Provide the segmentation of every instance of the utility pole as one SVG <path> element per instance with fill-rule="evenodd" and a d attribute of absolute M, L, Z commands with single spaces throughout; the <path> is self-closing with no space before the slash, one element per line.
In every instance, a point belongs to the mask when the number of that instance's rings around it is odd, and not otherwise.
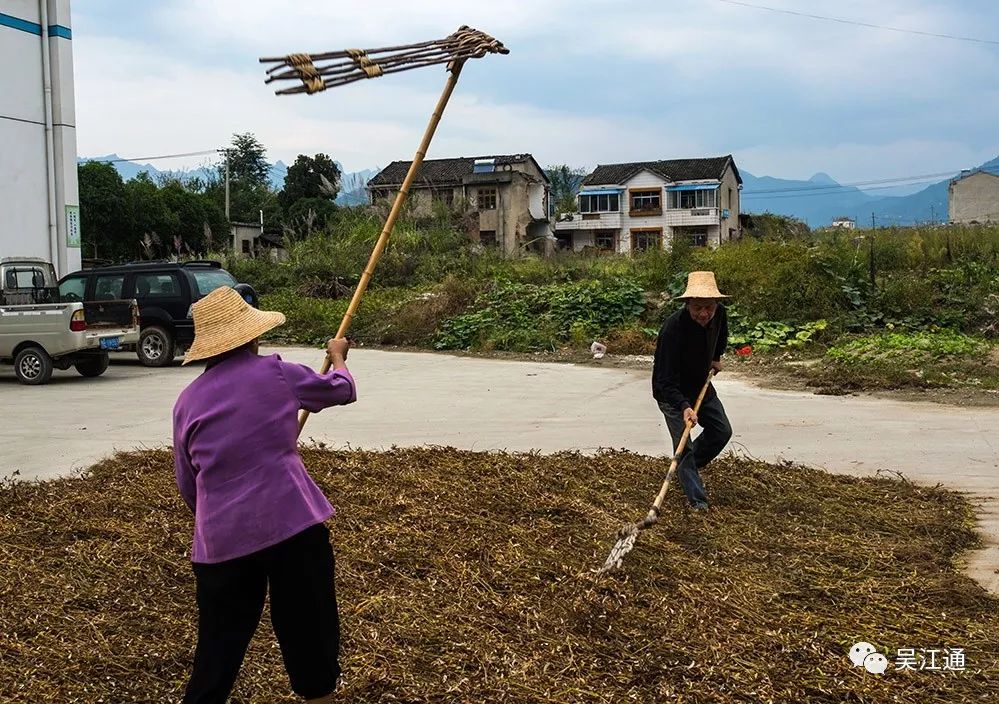
<path fill-rule="evenodd" d="M 935 206 L 931 202 L 930 206 L 931 216 L 930 223 L 931 225 L 935 225 Z"/>
<path fill-rule="evenodd" d="M 872 290 L 876 290 L 876 276 L 875 259 L 874 232 L 872 231 L 869 237 L 869 277 Z"/>
<path fill-rule="evenodd" d="M 230 220 L 230 175 L 229 152 L 228 147 L 225 151 L 225 216 L 228 224 Z"/>
<path fill-rule="evenodd" d="M 876 219 L 875 212 L 872 211 L 871 218 L 871 226 L 872 230 L 877 228 L 876 227 Z"/>

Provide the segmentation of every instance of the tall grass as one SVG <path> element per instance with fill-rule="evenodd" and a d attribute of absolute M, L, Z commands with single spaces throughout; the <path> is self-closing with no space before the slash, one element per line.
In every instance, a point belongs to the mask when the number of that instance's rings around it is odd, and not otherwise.
<path fill-rule="evenodd" d="M 442 210 L 418 219 L 410 213 L 401 218 L 375 273 L 367 312 L 396 322 L 376 328 L 379 339 L 402 344 L 427 344 L 457 315 L 477 313 L 489 298 L 479 295 L 502 285 L 513 291 L 533 291 L 532 287 L 550 287 L 552 297 L 580 289 L 575 284 L 633 282 L 646 291 L 647 310 L 626 326 L 638 333 L 654 326 L 676 306 L 669 301 L 681 291 L 689 270 L 712 270 L 744 321 L 776 321 L 797 326 L 820 320 L 829 320 L 829 333 L 887 328 L 917 329 L 941 327 L 994 338 L 999 332 L 999 227 L 943 227 L 821 232 L 798 238 L 746 239 L 711 250 L 679 246 L 672 251 L 650 251 L 633 256 L 563 253 L 547 258 L 531 255 L 511 259 L 471 243 L 467 222 L 459 215 Z M 336 312 L 327 302 L 305 303 L 306 299 L 344 297 L 360 277 L 381 229 L 384 213 L 368 208 L 338 210 L 323 231 L 290 244 L 288 260 L 280 263 L 240 258 L 226 262 L 232 272 L 286 307 L 302 308 L 302 322 L 290 325 L 311 340 L 329 327 L 323 318 Z M 374 322 L 360 325 L 374 333 Z"/>
<path fill-rule="evenodd" d="M 925 271 L 933 268 L 948 267 L 968 262 L 975 262 L 994 267 L 999 265 L 999 226 L 940 226 L 936 227 L 894 228 L 848 231 L 824 231 L 813 236 L 815 242 L 841 260 L 856 265 L 869 266 L 872 250 L 874 257 L 875 274 L 897 272 Z"/>

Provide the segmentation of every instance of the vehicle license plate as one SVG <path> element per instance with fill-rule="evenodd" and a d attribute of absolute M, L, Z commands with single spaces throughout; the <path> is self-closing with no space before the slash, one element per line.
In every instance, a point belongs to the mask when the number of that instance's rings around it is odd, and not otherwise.
<path fill-rule="evenodd" d="M 99 343 L 100 349 L 105 350 L 115 350 L 119 349 L 121 340 L 117 337 L 112 337 L 110 338 L 101 338 Z"/>

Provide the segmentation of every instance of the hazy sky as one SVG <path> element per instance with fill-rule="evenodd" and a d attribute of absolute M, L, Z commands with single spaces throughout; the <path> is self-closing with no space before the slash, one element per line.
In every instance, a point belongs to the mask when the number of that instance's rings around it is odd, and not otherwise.
<path fill-rule="evenodd" d="M 999 43 L 962 42 L 779 14 L 714 0 L 660 0 L 654 3 L 589 0 L 409 0 L 352 2 L 225 0 L 76 0 L 73 12 L 79 154 L 86 157 L 112 153 L 135 157 L 210 149 L 225 145 L 233 132 L 254 132 L 275 160 L 292 161 L 297 153 L 326 152 L 352 170 L 384 166 L 394 159 L 411 159 L 446 76 L 439 66 L 363 82 L 312 96 L 275 96 L 257 57 L 358 47 L 367 48 L 442 38 L 466 23 L 496 36 L 512 51 L 509 56 L 492 56 L 468 63 L 430 151 L 430 157 L 531 152 L 542 165 L 561 163 L 590 168 L 599 163 L 734 154 L 740 167 L 757 174 L 801 179 L 823 170 L 841 182 L 933 173 L 974 166 L 999 154 Z M 745 0 L 750 3 L 927 32 L 999 41 L 999 2 L 989 0 Z M 161 169 L 195 166 L 199 159 L 154 162 Z"/>

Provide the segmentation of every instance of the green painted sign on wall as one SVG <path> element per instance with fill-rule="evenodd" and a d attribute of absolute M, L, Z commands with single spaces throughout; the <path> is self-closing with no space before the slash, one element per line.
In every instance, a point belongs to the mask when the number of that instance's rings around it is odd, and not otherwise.
<path fill-rule="evenodd" d="M 65 205 L 67 233 L 67 247 L 81 248 L 80 209 L 78 205 Z"/>

